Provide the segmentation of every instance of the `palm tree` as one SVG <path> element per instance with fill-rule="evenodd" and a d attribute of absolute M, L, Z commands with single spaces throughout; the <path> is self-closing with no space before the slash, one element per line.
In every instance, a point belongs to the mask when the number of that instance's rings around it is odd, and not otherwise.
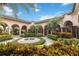
<path fill-rule="evenodd" d="M 36 25 L 36 33 L 42 33 L 43 29 L 41 25 Z"/>
<path fill-rule="evenodd" d="M 53 23 L 49 22 L 48 23 L 45 27 L 46 33 L 49 34 L 49 33 L 52 29 L 52 24 Z"/>
<path fill-rule="evenodd" d="M 56 28 L 56 27 L 59 23 L 61 19 L 62 18 L 56 17 L 51 19 L 50 20 L 47 25 L 46 27 L 49 32 L 50 30 L 52 35 L 52 30 L 54 32 Z"/>
<path fill-rule="evenodd" d="M 32 25 L 29 30 L 29 32 L 36 33 L 36 27 L 33 25 Z"/>
<path fill-rule="evenodd" d="M 23 3 L 17 3 L 19 4 L 15 3 L 0 3 L 0 11 L 2 12 L 4 10 L 3 7 L 6 6 L 10 7 L 13 11 L 15 15 L 14 15 L 17 19 L 18 7 L 19 6 L 24 10 L 22 11 L 28 12 L 29 11 L 27 6 Z M 35 10 L 36 7 L 35 7 L 34 3 L 27 3 L 28 6 L 33 10 Z"/>

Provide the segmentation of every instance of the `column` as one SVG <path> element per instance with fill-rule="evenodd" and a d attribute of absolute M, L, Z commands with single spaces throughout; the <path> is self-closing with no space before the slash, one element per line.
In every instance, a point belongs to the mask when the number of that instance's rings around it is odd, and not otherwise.
<path fill-rule="evenodd" d="M 63 27 L 61 27 L 61 32 L 63 32 Z"/>
<path fill-rule="evenodd" d="M 43 36 L 46 35 L 44 34 L 45 30 L 45 29 L 43 25 Z"/>
<path fill-rule="evenodd" d="M 8 29 L 9 34 L 11 34 L 11 26 L 9 26 Z"/>
<path fill-rule="evenodd" d="M 21 36 L 21 27 L 19 27 L 19 36 Z"/>

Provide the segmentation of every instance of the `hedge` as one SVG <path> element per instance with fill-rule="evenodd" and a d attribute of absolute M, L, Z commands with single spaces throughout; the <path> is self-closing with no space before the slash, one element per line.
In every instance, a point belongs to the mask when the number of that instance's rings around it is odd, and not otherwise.
<path fill-rule="evenodd" d="M 0 37 L 0 41 L 4 41 L 7 40 L 12 39 L 12 36 L 8 34 L 1 34 Z"/>
<path fill-rule="evenodd" d="M 49 38 L 56 41 L 58 38 L 58 36 L 57 35 L 53 35 L 49 34 L 48 37 Z"/>

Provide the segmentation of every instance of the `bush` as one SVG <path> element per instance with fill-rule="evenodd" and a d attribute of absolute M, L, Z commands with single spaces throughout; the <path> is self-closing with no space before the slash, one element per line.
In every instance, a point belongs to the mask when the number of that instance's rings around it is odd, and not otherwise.
<path fill-rule="evenodd" d="M 26 33 L 25 32 L 24 37 L 34 37 L 35 35 L 35 33 Z"/>
<path fill-rule="evenodd" d="M 48 39 L 49 38 L 56 41 L 58 38 L 58 36 L 56 35 L 48 35 Z"/>
<path fill-rule="evenodd" d="M 0 37 L 0 41 L 4 41 L 7 40 L 12 39 L 12 36 L 6 33 L 7 34 L 1 34 Z"/>
<path fill-rule="evenodd" d="M 0 32 L 1 34 L 3 30 L 0 28 Z"/>
<path fill-rule="evenodd" d="M 72 33 L 70 32 L 60 32 L 59 35 L 64 38 L 71 38 L 72 37 Z"/>
<path fill-rule="evenodd" d="M 6 44 L 0 44 L 0 57 L 1 55 L 5 56 L 3 55 L 10 56 L 10 55 L 17 56 L 36 56 L 34 55 L 39 56 L 79 56 L 79 47 L 75 45 L 74 46 L 70 45 L 66 45 L 60 42 L 57 41 L 52 44 L 53 45 L 47 46 L 42 46 L 41 48 L 37 47 L 34 45 L 28 44 L 28 45 L 16 43 L 9 43 L 5 45 Z"/>
<path fill-rule="evenodd" d="M 76 38 L 72 39 L 74 38 L 69 39 L 71 38 L 67 39 L 68 38 L 59 38 L 58 41 L 61 42 L 66 45 L 77 45 L 78 47 L 79 43 L 79 39 L 74 39 Z"/>
<path fill-rule="evenodd" d="M 37 32 L 36 37 L 42 37 L 44 35 L 40 33 L 38 33 Z"/>
<path fill-rule="evenodd" d="M 20 36 L 22 37 L 39 37 L 44 36 L 40 33 L 37 34 L 33 33 L 25 33 Z"/>

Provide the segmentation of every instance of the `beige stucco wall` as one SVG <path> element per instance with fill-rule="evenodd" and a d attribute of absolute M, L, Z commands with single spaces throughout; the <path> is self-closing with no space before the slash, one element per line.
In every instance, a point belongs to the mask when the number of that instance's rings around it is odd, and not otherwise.
<path fill-rule="evenodd" d="M 21 30 L 22 26 L 26 25 L 24 26 L 27 26 L 27 32 L 28 30 L 32 25 L 38 25 L 36 24 L 33 22 L 29 24 L 17 21 L 12 20 L 10 19 L 0 18 L 1 22 L 6 23 L 7 24 L 9 29 L 12 29 L 12 25 L 17 24 L 20 28 Z M 42 23 L 37 24 L 40 25 L 41 25 L 43 29 L 44 29 L 44 28 L 47 23 L 48 22 L 44 22 Z"/>
<path fill-rule="evenodd" d="M 75 14 L 72 15 L 71 13 L 70 15 L 66 14 L 65 14 L 63 19 L 60 24 L 61 26 L 62 27 L 63 27 L 65 22 L 67 21 L 71 21 L 73 24 L 73 26 L 79 26 L 78 18 L 78 14 L 73 15 Z"/>
<path fill-rule="evenodd" d="M 20 27 L 24 26 L 23 25 L 27 26 L 30 25 L 22 22 L 16 21 L 15 21 L 8 19 L 1 18 L 1 22 L 5 23 L 10 27 L 14 24 L 16 24 Z"/>

